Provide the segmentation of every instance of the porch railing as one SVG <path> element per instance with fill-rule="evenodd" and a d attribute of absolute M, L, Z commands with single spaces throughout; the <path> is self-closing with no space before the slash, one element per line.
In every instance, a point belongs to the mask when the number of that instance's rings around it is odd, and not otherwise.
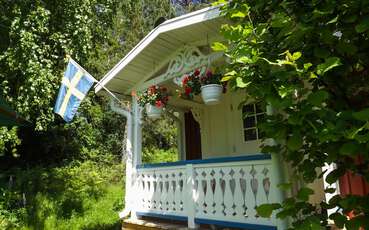
<path fill-rule="evenodd" d="M 258 217 L 255 207 L 261 204 L 280 201 L 282 195 L 276 186 L 278 180 L 276 170 L 272 163 L 271 155 L 258 155 L 228 158 L 219 158 L 203 160 L 185 161 L 145 165 L 141 165 L 137 168 L 135 204 L 137 215 L 146 215 L 188 221 L 190 227 L 194 227 L 195 223 L 215 224 L 252 229 L 276 229 L 279 224 L 274 217 L 267 219 Z"/>

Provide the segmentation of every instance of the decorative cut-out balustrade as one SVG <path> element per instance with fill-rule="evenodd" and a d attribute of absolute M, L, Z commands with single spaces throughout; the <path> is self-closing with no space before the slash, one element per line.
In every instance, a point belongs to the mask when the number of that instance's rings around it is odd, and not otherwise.
<path fill-rule="evenodd" d="M 162 164 L 156 168 L 154 165 L 137 169 L 136 190 L 136 204 L 137 212 L 152 213 L 162 215 L 178 216 L 184 218 L 194 218 L 194 223 L 197 220 L 206 220 L 229 221 L 238 223 L 242 223 L 272 225 L 277 226 L 275 218 L 267 219 L 258 217 L 256 212 L 255 207 L 263 203 L 276 202 L 281 199 L 280 192 L 276 187 L 277 179 L 273 174 L 272 159 L 243 160 L 243 157 L 234 159 L 240 161 L 229 160 L 225 163 L 219 163 L 220 159 L 214 161 L 210 160 L 196 161 L 186 161 L 168 165 Z"/>

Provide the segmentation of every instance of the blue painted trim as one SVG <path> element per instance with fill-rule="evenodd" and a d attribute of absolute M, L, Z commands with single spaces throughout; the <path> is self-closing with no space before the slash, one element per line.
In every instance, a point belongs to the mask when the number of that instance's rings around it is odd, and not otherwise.
<path fill-rule="evenodd" d="M 245 229 L 252 230 L 277 230 L 277 227 L 275 226 L 266 225 L 252 224 L 243 223 L 226 221 L 213 220 L 209 219 L 195 218 L 195 223 L 200 224 L 212 224 L 220 226 L 228 227 Z"/>
<path fill-rule="evenodd" d="M 245 161 L 266 160 L 270 160 L 272 155 L 268 154 L 255 154 L 253 155 L 249 155 L 233 157 L 220 157 L 207 159 L 199 160 L 188 160 L 173 162 L 162 163 L 146 164 L 137 165 L 136 167 L 139 168 L 148 168 L 165 167 L 176 166 L 180 166 L 188 164 L 198 164 L 217 163 L 234 162 L 241 161 Z"/>
<path fill-rule="evenodd" d="M 144 216 L 160 218 L 166 219 L 179 221 L 183 221 L 187 222 L 188 220 L 188 218 L 184 216 L 169 215 L 153 213 L 151 212 L 137 212 L 136 215 L 139 216 Z"/>

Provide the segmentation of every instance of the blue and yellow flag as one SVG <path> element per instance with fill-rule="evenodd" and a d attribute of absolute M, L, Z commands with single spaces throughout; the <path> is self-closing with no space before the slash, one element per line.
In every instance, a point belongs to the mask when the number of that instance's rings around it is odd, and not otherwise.
<path fill-rule="evenodd" d="M 62 84 L 59 90 L 59 92 L 54 109 L 54 112 L 60 115 L 66 122 L 70 122 L 73 118 L 76 113 L 79 106 L 81 102 L 84 98 L 96 80 L 86 71 L 74 61 L 75 60 L 70 59 L 62 80 Z"/>

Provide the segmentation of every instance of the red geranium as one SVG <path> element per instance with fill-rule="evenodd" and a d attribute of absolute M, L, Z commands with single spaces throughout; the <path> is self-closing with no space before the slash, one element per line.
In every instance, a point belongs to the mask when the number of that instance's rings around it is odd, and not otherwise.
<path fill-rule="evenodd" d="M 166 105 L 169 99 L 169 96 L 167 88 L 162 86 L 161 86 L 154 85 L 149 87 L 146 91 L 140 93 L 137 97 L 138 102 L 141 106 L 145 106 L 147 104 L 155 105 L 156 107 L 160 108 Z"/>
<path fill-rule="evenodd" d="M 156 107 L 160 108 L 164 106 L 164 103 L 161 101 L 159 100 L 155 102 Z"/>
<path fill-rule="evenodd" d="M 183 78 L 182 83 L 184 85 L 186 85 L 189 80 L 189 76 L 187 75 Z"/>
<path fill-rule="evenodd" d="M 186 95 L 190 95 L 190 94 L 192 91 L 192 89 L 188 87 L 185 88 L 185 93 Z"/>

